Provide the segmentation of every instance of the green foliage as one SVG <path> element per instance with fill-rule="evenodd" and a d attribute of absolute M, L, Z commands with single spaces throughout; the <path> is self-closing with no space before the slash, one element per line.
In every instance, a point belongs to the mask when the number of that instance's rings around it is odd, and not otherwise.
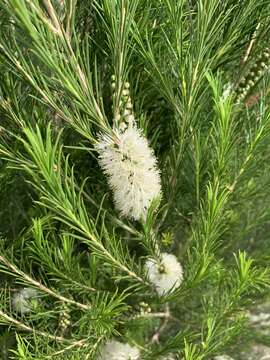
<path fill-rule="evenodd" d="M 263 65 L 264 71 L 243 96 L 239 95 L 269 51 L 265 49 L 269 39 L 270 2 L 262 0 L 164 0 L 97 0 L 91 1 L 77 0 L 0 0 L 0 214 L 1 218 L 0 265 L 0 356 L 4 359 L 98 359 L 99 353 L 107 340 L 114 338 L 140 348 L 142 360 L 160 359 L 171 354 L 177 359 L 194 360 L 210 359 L 223 352 L 235 351 L 237 341 L 245 341 L 248 309 L 261 295 L 268 296 L 270 279 L 269 266 L 268 226 L 270 219 L 270 173 L 269 164 L 270 134 L 269 73 L 268 62 Z M 131 97 L 136 121 L 157 155 L 162 181 L 162 197 L 154 200 L 144 221 L 131 221 L 120 216 L 114 205 L 111 192 L 99 165 L 95 146 L 101 132 L 109 135 L 123 120 L 123 105 Z M 174 253 L 183 266 L 184 278 L 182 285 L 159 297 L 144 268 L 144 263 L 149 257 L 159 262 L 161 252 Z M 36 289 L 36 297 L 25 304 L 30 311 L 20 313 L 14 304 L 14 297 L 23 288 Z M 231 90 L 225 97 L 228 84 Z"/>

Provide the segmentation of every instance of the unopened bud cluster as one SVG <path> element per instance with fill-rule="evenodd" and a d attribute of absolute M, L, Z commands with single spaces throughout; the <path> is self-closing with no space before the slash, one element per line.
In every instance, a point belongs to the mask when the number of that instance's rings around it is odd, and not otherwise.
<path fill-rule="evenodd" d="M 133 125 L 135 122 L 135 118 L 133 112 L 133 106 L 130 95 L 130 83 L 125 81 L 121 95 L 121 98 L 119 104 L 119 112 L 115 115 L 114 122 L 115 123 L 119 124 L 119 128 L 124 131 L 129 125 Z M 115 76 L 113 74 L 112 79 L 112 89 L 114 90 L 116 86 L 115 80 Z M 114 91 L 113 96 L 114 98 L 116 95 Z"/>
<path fill-rule="evenodd" d="M 63 308 L 60 313 L 59 316 L 59 326 L 60 334 L 63 335 L 66 333 L 71 324 L 71 317 L 70 315 L 68 306 L 65 304 L 63 304 Z"/>
<path fill-rule="evenodd" d="M 141 315 L 149 313 L 151 313 L 152 310 L 149 304 L 144 302 L 145 301 L 143 301 L 139 303 L 140 309 L 140 311 Z"/>
<path fill-rule="evenodd" d="M 239 84 L 236 89 L 237 99 L 237 103 L 239 103 L 246 98 L 246 97 L 270 67 L 270 48 L 266 48 L 257 60 L 250 69 L 247 75 L 241 79 L 240 83 Z"/>

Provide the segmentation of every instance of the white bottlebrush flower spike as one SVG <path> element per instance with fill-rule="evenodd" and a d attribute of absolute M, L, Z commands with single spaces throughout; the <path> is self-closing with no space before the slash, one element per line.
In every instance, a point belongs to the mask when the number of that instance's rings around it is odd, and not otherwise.
<path fill-rule="evenodd" d="M 35 289 L 29 288 L 24 288 L 13 294 L 12 300 L 12 305 L 15 311 L 22 313 L 20 314 L 25 314 L 30 312 L 32 307 L 31 304 L 31 300 L 37 297 L 37 292 Z"/>
<path fill-rule="evenodd" d="M 148 210 L 153 199 L 160 197 L 161 191 L 160 173 L 157 167 L 157 161 L 149 145 L 147 140 L 136 126 L 135 124 L 130 124 L 125 131 L 115 130 L 111 136 L 105 135 L 101 136 L 96 147 L 99 153 L 100 164 L 103 170 L 108 177 L 108 181 L 110 186 L 113 191 L 115 204 L 117 208 L 123 215 L 136 220 L 145 219 Z"/>
<path fill-rule="evenodd" d="M 213 360 L 234 360 L 234 359 L 227 355 L 217 355 L 219 356 L 215 356 Z"/>
<path fill-rule="evenodd" d="M 125 344 L 115 340 L 109 340 L 104 346 L 101 351 L 100 355 L 99 360 L 139 360 L 140 358 L 140 350 L 136 347 L 128 345 L 130 344 Z"/>
<path fill-rule="evenodd" d="M 145 270 L 148 275 L 149 279 L 154 285 L 159 295 L 163 295 L 169 292 L 172 288 L 177 287 L 182 283 L 183 279 L 183 271 L 182 267 L 175 256 L 173 254 L 163 253 L 161 255 L 161 264 L 157 263 L 157 261 L 152 259 L 148 259 L 145 264 Z"/>

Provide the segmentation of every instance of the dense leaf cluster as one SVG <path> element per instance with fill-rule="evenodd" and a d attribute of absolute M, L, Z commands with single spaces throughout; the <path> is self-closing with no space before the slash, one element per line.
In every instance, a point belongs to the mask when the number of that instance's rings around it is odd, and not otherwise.
<path fill-rule="evenodd" d="M 0 244 L 0 357 L 4 359 L 97 359 L 99 350 L 107 339 L 114 337 L 139 347 L 144 360 L 157 359 L 172 353 L 177 359 L 193 360 L 212 359 L 215 355 L 228 351 L 235 355 L 245 341 L 246 314 L 250 304 L 261 296 L 267 296 L 270 281 L 269 266 L 268 226 L 270 219 L 270 132 L 269 73 L 267 66 L 257 79 L 251 74 L 264 55 L 269 38 L 270 2 L 265 0 L 39 0 L 0 0 L 0 230 L 2 238 Z M 137 122 L 154 150 L 161 170 L 163 196 L 160 204 L 153 203 L 145 222 L 137 222 L 121 218 L 115 209 L 105 176 L 99 167 L 95 148 L 100 132 L 108 132 L 122 116 L 123 95 L 127 82 Z M 143 267 L 147 257 L 155 255 L 157 243 L 161 251 L 175 254 L 184 268 L 184 281 L 180 287 L 159 298 Z M 13 296 L 23 287 L 35 288 L 37 296 L 31 303 L 31 311 L 26 314 L 17 313 L 12 305 Z M 240 89 L 252 77 L 252 86 L 239 98 Z M 228 87 L 232 90 L 225 96 Z"/>

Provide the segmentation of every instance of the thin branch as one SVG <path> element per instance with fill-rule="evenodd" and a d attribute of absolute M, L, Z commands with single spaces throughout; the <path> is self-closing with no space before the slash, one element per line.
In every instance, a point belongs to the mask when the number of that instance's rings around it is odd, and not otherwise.
<path fill-rule="evenodd" d="M 167 312 L 158 312 L 154 313 L 146 313 L 138 314 L 134 316 L 131 318 L 129 319 L 131 320 L 135 320 L 139 318 L 150 318 L 148 319 L 155 318 L 169 318 L 173 319 L 172 318 Z"/>
<path fill-rule="evenodd" d="M 71 34 L 68 32 L 64 31 L 54 9 L 53 4 L 52 6 L 51 0 L 43 0 L 45 6 L 53 22 L 56 27 L 62 34 L 66 42 L 69 51 L 73 61 L 77 70 L 77 73 L 82 85 L 83 90 L 87 93 L 89 93 L 88 89 L 88 85 L 84 72 L 83 72 L 76 56 L 73 50 L 71 42 Z M 100 119 L 100 120 L 104 121 L 104 117 L 100 108 L 94 96 L 90 96 L 97 114 Z"/>
<path fill-rule="evenodd" d="M 43 3 L 46 8 L 47 11 L 51 19 L 53 24 L 60 34 L 62 33 L 62 29 L 59 21 L 53 6 L 50 0 L 43 0 Z"/>
<path fill-rule="evenodd" d="M 255 30 L 252 36 L 252 38 L 248 46 L 244 57 L 242 61 L 242 64 L 245 64 L 247 61 L 253 46 L 255 41 L 257 32 L 260 26 L 260 21 L 257 25 Z"/>
<path fill-rule="evenodd" d="M 38 8 L 35 5 L 32 0 L 26 0 L 26 1 L 32 9 L 38 15 L 42 22 L 46 23 L 47 25 L 55 34 L 60 35 L 61 35 L 61 31 L 58 30 L 60 29 L 55 28 L 53 23 L 47 18 L 46 17 L 42 11 Z"/>
<path fill-rule="evenodd" d="M 54 356 L 56 356 L 65 353 L 65 352 L 70 350 L 74 348 L 75 347 L 83 347 L 87 346 L 88 339 L 81 339 L 83 340 L 76 341 L 71 344 L 67 346 L 61 350 L 47 356 L 44 358 L 48 358 L 50 359 Z"/>
<path fill-rule="evenodd" d="M 84 91 L 88 91 L 88 88 L 86 79 L 84 74 L 82 70 L 74 53 L 71 43 L 70 38 L 70 34 L 64 31 L 58 18 L 51 2 L 51 0 L 43 0 L 43 2 L 51 18 L 54 25 L 62 34 L 65 39 L 68 46 L 68 48 L 76 66 L 78 73 L 80 79 L 82 83 Z M 94 104 L 96 109 L 100 117 L 103 118 L 102 113 L 101 113 L 99 108 L 95 102 Z"/>
<path fill-rule="evenodd" d="M 33 333 L 46 338 L 54 341 L 65 342 L 70 342 L 71 344 L 66 347 L 65 348 L 46 357 L 51 359 L 52 356 L 58 355 L 63 353 L 75 347 L 80 347 L 87 346 L 88 340 L 89 342 L 88 338 L 86 339 L 82 339 L 77 341 L 73 341 L 73 342 L 69 339 L 63 337 L 50 334 L 33 328 L 8 315 L 0 309 L 0 318 L 4 319 L 5 320 L 10 324 L 11 324 L 24 331 Z M 91 352 L 96 348 L 103 337 L 100 337 L 93 346 Z"/>
<path fill-rule="evenodd" d="M 8 261 L 7 259 L 0 255 L 0 262 L 4 263 L 13 273 L 15 273 L 20 276 L 29 283 L 40 289 L 42 291 L 56 298 L 61 301 L 74 305 L 84 310 L 88 310 L 92 308 L 90 307 L 92 306 L 83 304 L 71 299 L 69 299 L 59 294 L 48 288 L 42 284 L 38 281 L 35 280 L 20 270 Z"/>
<path fill-rule="evenodd" d="M 28 326 L 16 319 L 10 316 L 5 313 L 0 309 L 0 318 L 2 318 L 6 320 L 9 323 L 14 325 L 22 330 L 29 332 L 31 332 L 52 340 L 59 341 L 68 341 L 68 339 L 62 338 L 64 337 L 52 335 L 42 331 L 33 329 L 29 326 Z"/>
<path fill-rule="evenodd" d="M 166 311 L 165 312 L 166 316 L 163 318 L 165 319 L 164 321 L 158 329 L 156 333 L 152 336 L 151 343 L 159 343 L 159 340 L 160 336 L 167 326 L 168 323 L 171 316 L 170 313 L 170 309 L 168 303 L 165 306 Z"/>
<path fill-rule="evenodd" d="M 70 0 L 70 7 L 69 12 L 67 16 L 66 33 L 68 38 L 70 39 L 71 37 L 71 29 L 72 31 L 71 27 L 72 19 L 74 15 L 74 11 L 76 2 L 76 0 Z"/>
<path fill-rule="evenodd" d="M 87 354 L 85 358 L 86 360 L 89 359 L 90 359 L 90 357 L 96 349 L 100 342 L 103 340 L 104 336 L 100 336 L 99 338 L 93 346 L 89 353 Z"/>

